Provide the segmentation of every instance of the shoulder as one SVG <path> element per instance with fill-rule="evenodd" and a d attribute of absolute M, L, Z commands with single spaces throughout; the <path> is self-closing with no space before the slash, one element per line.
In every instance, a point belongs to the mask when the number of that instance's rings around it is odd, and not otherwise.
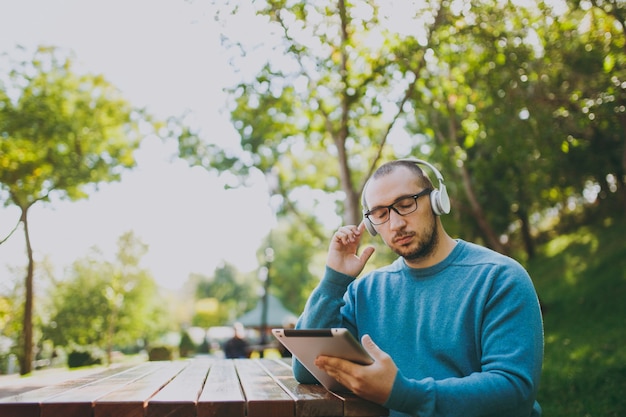
<path fill-rule="evenodd" d="M 458 243 L 459 252 L 455 263 L 461 264 L 476 265 L 487 265 L 508 267 L 525 271 L 523 267 L 517 260 L 488 248 L 477 244 L 461 240 L 459 240 Z"/>
<path fill-rule="evenodd" d="M 478 282 L 491 288 L 491 291 L 501 292 L 502 291 L 517 293 L 519 297 L 519 291 L 534 296 L 535 292 L 534 285 L 530 276 L 527 271 L 517 260 L 485 247 L 475 244 L 467 242 L 463 242 L 464 247 L 456 262 L 458 267 L 468 273 L 469 276 L 474 276 Z"/>

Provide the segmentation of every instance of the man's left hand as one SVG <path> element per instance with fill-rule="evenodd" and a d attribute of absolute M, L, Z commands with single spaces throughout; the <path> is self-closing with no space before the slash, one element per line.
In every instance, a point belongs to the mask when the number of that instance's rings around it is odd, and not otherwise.
<path fill-rule="evenodd" d="M 362 365 L 343 359 L 327 356 L 320 356 L 316 359 L 315 364 L 317 366 L 357 395 L 363 398 L 379 404 L 384 404 L 389 397 L 398 371 L 397 367 L 390 356 L 379 348 L 373 341 L 369 335 L 362 336 L 362 343 L 365 349 L 370 355 L 374 359 L 374 363 L 369 365 Z"/>

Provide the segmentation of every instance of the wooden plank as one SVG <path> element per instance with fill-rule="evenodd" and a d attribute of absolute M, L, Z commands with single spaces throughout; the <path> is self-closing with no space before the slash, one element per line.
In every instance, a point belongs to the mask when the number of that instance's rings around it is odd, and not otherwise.
<path fill-rule="evenodd" d="M 208 360 L 196 360 L 187 362 L 186 368 L 181 372 L 170 382 L 166 385 L 154 396 L 147 402 L 146 417 L 184 417 L 195 416 L 198 397 L 201 392 L 212 361 Z"/>
<path fill-rule="evenodd" d="M 165 385 L 181 372 L 184 366 L 184 362 L 152 362 L 151 371 L 122 387 L 96 400 L 94 407 L 94 417 L 143 417 L 145 413 L 145 403 Z"/>
<path fill-rule="evenodd" d="M 300 384 L 293 378 L 290 361 L 263 359 L 257 360 L 244 359 L 238 360 L 150 362 L 128 369 L 113 369 L 5 398 L 0 400 L 0 417 L 192 417 L 305 417 L 328 416 L 370 417 L 388 415 L 388 410 L 351 394 L 330 393 L 320 386 Z"/>
<path fill-rule="evenodd" d="M 41 410 L 40 417 L 93 417 L 93 403 L 99 398 L 125 385 L 150 372 L 156 368 L 158 364 L 154 362 L 149 362 L 130 369 L 124 372 L 114 374 L 105 378 L 99 379 L 90 383 L 65 392 L 41 402 Z"/>
<path fill-rule="evenodd" d="M 355 417 L 386 416 L 390 415 L 388 409 L 359 397 L 352 393 L 331 393 L 320 385 L 299 384 L 293 376 L 290 360 L 280 359 L 282 360 L 275 360 L 273 364 L 269 362 L 262 362 L 265 367 L 297 397 L 296 408 L 300 399 L 305 399 L 301 405 L 302 409 L 298 415 L 298 407 L 296 416 L 312 416 L 327 415 L 338 416 L 342 415 Z M 342 410 L 338 410 L 337 407 L 342 407 Z"/>
<path fill-rule="evenodd" d="M 246 360 L 236 359 L 235 365 L 243 391 L 247 401 L 247 417 L 293 417 L 295 414 L 295 401 L 270 375 L 266 373 L 260 365 L 258 360 Z"/>
<path fill-rule="evenodd" d="M 65 381 L 83 378 L 87 376 L 102 372 L 108 368 L 104 367 L 76 368 L 69 369 L 64 367 L 62 368 L 49 368 L 35 371 L 30 375 L 22 377 L 18 374 L 8 375 L 4 376 L 0 374 L 0 398 L 12 397 L 17 395 L 58 384 Z M 119 367 L 120 363 L 113 366 Z"/>
<path fill-rule="evenodd" d="M 295 398 L 295 415 L 298 417 L 321 416 L 343 416 L 343 401 L 339 398 L 328 391 L 322 385 L 306 384 L 300 384 L 293 376 L 291 365 L 283 360 L 262 360 L 261 365 Z"/>
<path fill-rule="evenodd" d="M 98 372 L 78 378 L 65 380 L 60 383 L 0 399 L 0 416 L 5 417 L 39 417 L 41 410 L 41 403 L 46 400 L 68 391 L 75 389 L 106 377 L 126 371 L 133 366 L 110 367 L 102 372 Z M 71 370 L 66 374 L 59 375 L 59 380 L 71 376 Z"/>
<path fill-rule="evenodd" d="M 344 409 L 343 415 L 347 417 L 366 417 L 389 416 L 389 410 L 377 404 L 363 399 L 352 393 L 333 393 L 339 398 L 343 399 Z"/>
<path fill-rule="evenodd" d="M 198 399 L 197 406 L 197 417 L 245 417 L 246 407 L 245 398 L 242 391 L 234 364 L 233 360 L 218 360 L 212 364 L 210 369 L 202 391 Z"/>
<path fill-rule="evenodd" d="M 2 403 L 0 406 L 0 416 L 5 417 L 39 417 L 40 411 L 39 403 Z"/>

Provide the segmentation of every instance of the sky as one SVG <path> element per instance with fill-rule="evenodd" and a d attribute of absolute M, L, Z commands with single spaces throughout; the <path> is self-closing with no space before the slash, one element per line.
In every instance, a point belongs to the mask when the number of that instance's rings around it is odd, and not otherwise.
<path fill-rule="evenodd" d="M 74 202 L 55 200 L 47 204 L 38 203 L 29 210 L 29 226 L 36 262 L 46 258 L 54 265 L 57 278 L 76 260 L 86 256 L 95 245 L 109 259 L 113 259 L 119 236 L 132 230 L 149 248 L 143 263 L 161 287 L 179 289 L 192 272 L 212 276 L 216 267 L 224 260 L 244 272 L 257 268 L 256 252 L 275 220 L 268 203 L 267 187 L 262 179 L 255 179 L 252 187 L 226 191 L 216 175 L 201 168 L 191 168 L 184 162 L 175 158 L 176 146 L 148 137 L 136 154 L 138 164 L 135 169 L 124 173 L 121 182 L 101 185 L 88 199 Z M 227 57 L 219 42 L 220 28 L 210 1 L 161 0 L 0 0 L 0 53 L 14 51 L 17 45 L 33 48 L 39 45 L 55 46 L 73 51 L 78 69 L 102 75 L 119 90 L 134 107 L 145 107 L 150 114 L 164 118 L 189 112 L 201 128 L 211 132 L 210 141 L 225 146 L 235 146 L 239 139 L 223 109 L 226 98 L 223 88 L 234 84 L 241 75 L 228 66 Z M 0 246 L 0 284 L 23 278 L 15 269 L 25 267 L 27 262 L 23 232 L 21 226 L 9 240 Z M 18 222 L 19 212 L 15 207 L 4 208 L 0 203 L 0 241 Z"/>

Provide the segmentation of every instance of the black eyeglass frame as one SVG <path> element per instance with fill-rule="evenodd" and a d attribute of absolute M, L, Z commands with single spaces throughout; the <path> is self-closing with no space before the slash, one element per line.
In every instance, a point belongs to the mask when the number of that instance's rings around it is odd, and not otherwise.
<path fill-rule="evenodd" d="M 397 199 L 393 204 L 386 206 L 379 206 L 365 212 L 364 215 L 373 225 L 381 225 L 389 221 L 391 217 L 391 210 L 392 210 L 401 216 L 405 216 L 412 213 L 416 211 L 418 207 L 417 200 L 424 195 L 428 195 L 434 190 L 430 188 L 427 188 L 414 195 L 404 196 Z M 412 198 L 415 202 L 415 206 L 414 209 L 408 212 L 402 213 L 395 207 L 399 202 L 408 198 Z M 370 216 L 372 212 L 381 209 L 386 209 L 387 213 L 386 220 L 378 223 L 371 219 Z"/>

